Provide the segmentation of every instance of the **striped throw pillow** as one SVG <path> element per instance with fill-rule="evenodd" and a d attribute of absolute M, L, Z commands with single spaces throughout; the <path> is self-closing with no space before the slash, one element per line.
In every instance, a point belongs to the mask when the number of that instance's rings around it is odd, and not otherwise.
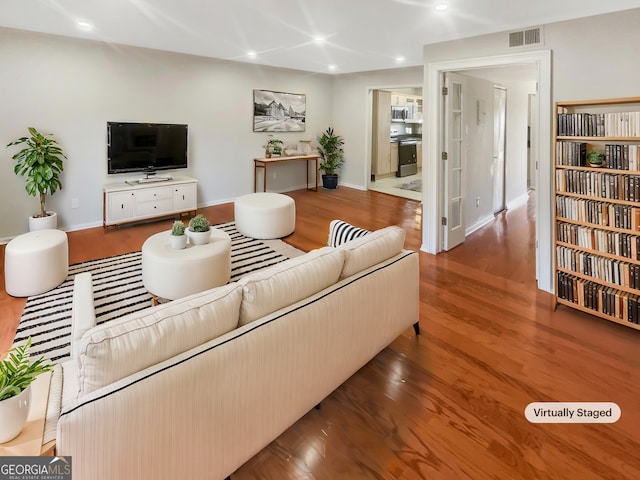
<path fill-rule="evenodd" d="M 371 233 L 370 231 L 354 226 L 341 220 L 333 220 L 330 224 L 329 236 L 328 241 L 328 246 L 332 247 L 336 247 L 356 238 L 358 238 Z"/>

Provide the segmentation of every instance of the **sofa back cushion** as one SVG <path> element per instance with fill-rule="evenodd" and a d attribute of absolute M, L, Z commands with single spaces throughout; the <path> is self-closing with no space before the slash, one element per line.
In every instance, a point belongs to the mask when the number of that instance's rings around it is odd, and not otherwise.
<path fill-rule="evenodd" d="M 236 282 L 224 286 L 203 292 L 125 316 L 90 329 L 83 336 L 77 352 L 79 395 L 83 395 L 190 349 L 232 330 L 237 327 L 242 296 L 242 289 Z"/>
<path fill-rule="evenodd" d="M 389 226 L 343 244 L 337 248 L 345 252 L 345 260 L 343 269 L 341 273 L 341 278 L 345 278 L 368 268 L 396 255 L 401 252 L 404 246 L 405 236 L 405 232 L 402 228 L 395 226 Z"/>
<path fill-rule="evenodd" d="M 343 267 L 344 255 L 342 251 L 328 247 L 324 247 L 246 276 L 237 282 L 243 287 L 243 299 L 240 311 L 240 325 L 244 325 L 314 294 L 335 283 L 339 278 Z"/>

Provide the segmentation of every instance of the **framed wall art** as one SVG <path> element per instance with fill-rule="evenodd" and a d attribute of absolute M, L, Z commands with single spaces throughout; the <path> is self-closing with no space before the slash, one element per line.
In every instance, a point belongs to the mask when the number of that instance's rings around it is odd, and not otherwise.
<path fill-rule="evenodd" d="M 297 94 L 255 89 L 253 92 L 254 100 L 253 132 L 305 132 L 306 105 L 306 96 L 303 94 Z"/>

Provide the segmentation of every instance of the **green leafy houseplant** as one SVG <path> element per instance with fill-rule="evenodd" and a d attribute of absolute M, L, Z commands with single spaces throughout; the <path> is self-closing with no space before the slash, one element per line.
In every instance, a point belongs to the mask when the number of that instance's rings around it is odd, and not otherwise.
<path fill-rule="evenodd" d="M 185 234 L 185 226 L 183 222 L 179 220 L 175 220 L 172 226 L 171 235 L 176 236 L 181 236 Z"/>
<path fill-rule="evenodd" d="M 344 151 L 343 149 L 344 141 L 342 137 L 334 134 L 334 131 L 332 127 L 328 127 L 326 131 L 316 138 L 319 145 L 318 152 L 321 160 L 319 166 L 320 170 L 324 171 L 326 175 L 335 175 L 337 170 L 344 164 Z"/>
<path fill-rule="evenodd" d="M 198 214 L 189 221 L 189 229 L 193 232 L 205 232 L 210 229 L 210 225 L 209 221 L 205 218 L 203 214 Z"/>
<path fill-rule="evenodd" d="M 272 155 L 281 155 L 283 150 L 283 141 L 276 139 L 271 138 L 267 143 L 265 147 L 265 154 L 268 158 Z"/>
<path fill-rule="evenodd" d="M 63 158 L 67 159 L 57 141 L 49 134 L 42 134 L 32 127 L 28 127 L 30 136 L 21 138 L 8 144 L 7 147 L 18 145 L 25 145 L 23 149 L 11 157 L 16 162 L 14 174 L 27 177 L 25 189 L 29 195 L 34 196 L 39 195 L 40 207 L 40 214 L 35 217 L 46 217 L 46 195 L 54 193 L 62 187 L 59 175 L 63 170 Z"/>
<path fill-rule="evenodd" d="M 54 365 L 50 363 L 43 357 L 30 363 L 30 354 L 31 338 L 30 336 L 24 345 L 13 347 L 8 353 L 5 359 L 0 362 L 0 401 L 10 398 L 19 394 L 29 386 L 39 375 L 53 370 Z"/>

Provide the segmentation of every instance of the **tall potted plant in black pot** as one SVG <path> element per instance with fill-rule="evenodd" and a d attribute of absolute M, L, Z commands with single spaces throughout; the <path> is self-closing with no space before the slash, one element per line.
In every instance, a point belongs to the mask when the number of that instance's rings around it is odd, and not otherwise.
<path fill-rule="evenodd" d="M 343 149 L 344 141 L 342 137 L 335 134 L 332 127 L 328 127 L 317 139 L 319 146 L 318 151 L 320 159 L 319 169 L 323 171 L 322 179 L 324 188 L 331 189 L 337 188 L 338 180 L 338 176 L 336 172 L 344 163 L 344 151 Z"/>

